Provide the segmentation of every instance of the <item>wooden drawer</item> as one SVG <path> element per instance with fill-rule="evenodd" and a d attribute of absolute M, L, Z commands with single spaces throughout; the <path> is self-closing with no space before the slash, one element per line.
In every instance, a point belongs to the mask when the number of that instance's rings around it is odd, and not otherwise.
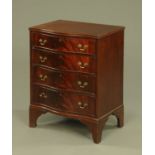
<path fill-rule="evenodd" d="M 48 107 L 68 112 L 80 114 L 89 115 L 94 115 L 95 113 L 95 98 L 93 97 L 88 96 L 71 92 L 64 92 L 57 90 L 53 90 L 45 87 L 34 85 L 33 88 L 33 94 L 32 96 L 33 104 L 48 106 Z"/>
<path fill-rule="evenodd" d="M 33 83 L 38 83 L 51 86 L 56 88 L 69 89 L 73 89 L 81 91 L 94 92 L 95 90 L 95 78 L 94 76 L 90 76 L 86 74 L 82 74 L 69 72 L 65 72 L 55 71 L 43 68 L 43 67 L 34 66 L 33 69 L 33 73 L 32 77 L 33 79 Z"/>
<path fill-rule="evenodd" d="M 33 48 L 34 47 L 40 48 L 49 49 L 55 50 L 59 52 L 59 51 L 66 52 L 72 52 L 81 53 L 94 54 L 95 52 L 95 46 L 96 40 L 94 39 L 80 38 L 70 37 L 66 37 L 55 35 L 50 35 L 41 33 L 33 32 L 31 38 Z"/>
<path fill-rule="evenodd" d="M 33 63 L 42 65 L 50 67 L 55 69 L 68 70 L 73 71 L 77 71 L 91 73 L 95 73 L 96 67 L 96 60 L 93 56 L 89 56 L 76 54 L 66 54 L 50 52 L 45 51 L 33 50 L 32 53 L 32 61 Z"/>

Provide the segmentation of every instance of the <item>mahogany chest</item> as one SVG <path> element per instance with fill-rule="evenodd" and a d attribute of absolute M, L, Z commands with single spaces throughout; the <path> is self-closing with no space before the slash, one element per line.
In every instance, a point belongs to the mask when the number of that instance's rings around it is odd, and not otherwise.
<path fill-rule="evenodd" d="M 68 21 L 58 20 L 55 21 L 35 26 L 29 28 L 30 32 L 30 96 L 29 123 L 30 127 L 36 127 L 37 118 L 42 114 L 49 112 L 69 118 L 77 119 L 86 125 L 90 130 L 95 143 L 99 143 L 101 140 L 102 130 L 107 120 L 110 115 L 116 115 L 118 128 L 123 126 L 123 63 L 124 27 L 118 26 Z"/>

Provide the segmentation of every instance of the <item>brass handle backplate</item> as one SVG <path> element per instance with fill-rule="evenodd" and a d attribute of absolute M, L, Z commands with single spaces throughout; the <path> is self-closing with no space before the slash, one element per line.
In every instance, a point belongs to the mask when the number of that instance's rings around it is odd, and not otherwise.
<path fill-rule="evenodd" d="M 39 97 L 40 95 L 40 98 L 45 98 L 46 99 L 48 97 L 45 92 L 41 92 L 43 93 L 40 93 Z"/>
<path fill-rule="evenodd" d="M 78 104 L 81 109 L 85 109 L 88 105 L 87 103 L 83 103 L 79 101 Z"/>
<path fill-rule="evenodd" d="M 87 67 L 88 65 L 87 61 L 86 63 L 82 63 L 80 60 L 78 63 L 79 67 L 83 69 Z"/>
<path fill-rule="evenodd" d="M 88 45 L 85 44 L 83 45 L 79 43 L 77 46 L 78 47 L 80 51 L 86 51 L 88 49 Z"/>
<path fill-rule="evenodd" d="M 41 81 L 45 81 L 48 77 L 49 76 L 45 75 L 40 74 L 39 77 Z"/>
<path fill-rule="evenodd" d="M 47 57 L 39 56 L 40 62 L 43 63 L 47 60 Z"/>
<path fill-rule="evenodd" d="M 80 88 L 85 88 L 88 84 L 87 80 L 86 82 L 78 81 L 77 84 L 78 84 Z"/>
<path fill-rule="evenodd" d="M 43 46 L 47 43 L 47 40 L 46 39 L 44 40 L 40 38 L 39 41 L 40 45 Z"/>

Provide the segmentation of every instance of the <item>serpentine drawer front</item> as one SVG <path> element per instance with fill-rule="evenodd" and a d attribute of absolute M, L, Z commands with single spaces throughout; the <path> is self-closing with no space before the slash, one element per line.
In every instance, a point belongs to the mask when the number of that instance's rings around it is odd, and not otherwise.
<path fill-rule="evenodd" d="M 95 98 L 91 96 L 85 95 L 79 93 L 69 92 L 57 90 L 48 89 L 41 86 L 34 86 L 33 89 L 33 102 L 35 103 L 33 104 L 46 106 L 55 110 L 68 112 L 80 114 L 94 116 L 95 110 L 95 106 L 94 101 L 95 103 Z"/>
<path fill-rule="evenodd" d="M 66 52 L 84 53 L 93 54 L 95 51 L 95 40 L 93 39 L 85 39 L 81 38 L 67 37 L 55 35 L 51 35 L 43 33 L 32 33 L 32 42 L 35 48 L 41 48 L 45 49 L 61 51 Z"/>
<path fill-rule="evenodd" d="M 93 76 L 87 75 L 87 74 L 67 72 L 53 71 L 49 69 L 47 69 L 40 67 L 35 67 L 37 66 L 33 67 L 33 82 L 36 83 L 44 84 L 52 87 L 66 89 L 73 89 L 81 91 L 86 91 L 94 93 L 95 89 L 95 77 Z"/>
<path fill-rule="evenodd" d="M 37 50 L 33 50 L 32 55 L 32 61 L 35 65 L 36 64 L 52 68 L 53 69 L 67 70 L 72 71 L 77 71 L 89 73 L 95 73 L 96 69 L 96 60 L 94 56 L 83 55 L 75 54 L 66 54 L 58 52 L 52 52 Z"/>
<path fill-rule="evenodd" d="M 87 126 L 92 134 L 92 137 L 95 143 L 101 142 L 102 130 L 109 116 L 114 114 L 117 118 L 117 123 L 118 127 L 122 127 L 124 122 L 123 97 L 123 70 L 124 36 L 124 27 L 80 22 L 59 20 L 35 26 L 29 28 L 30 32 L 30 94 L 29 125 L 31 127 L 36 127 L 37 123 L 37 118 L 42 114 L 49 112 L 66 117 L 77 119 Z"/>

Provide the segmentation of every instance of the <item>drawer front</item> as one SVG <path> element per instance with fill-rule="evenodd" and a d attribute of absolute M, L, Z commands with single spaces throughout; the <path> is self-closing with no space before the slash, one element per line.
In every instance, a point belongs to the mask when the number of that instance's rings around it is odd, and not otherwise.
<path fill-rule="evenodd" d="M 77 54 L 64 54 L 49 52 L 34 50 L 32 52 L 32 61 L 33 63 L 42 65 L 50 67 L 56 69 L 66 70 L 77 71 L 92 73 L 95 73 L 96 66 L 96 62 L 94 57 L 90 56 L 86 56 Z"/>
<path fill-rule="evenodd" d="M 67 52 L 74 52 L 81 53 L 94 54 L 95 52 L 95 46 L 96 40 L 92 39 L 77 38 L 73 37 L 66 37 L 53 35 L 49 35 L 40 33 L 35 33 L 33 32 L 31 37 L 32 45 L 36 47 L 43 48 L 51 49 L 53 50 Z"/>
<path fill-rule="evenodd" d="M 48 89 L 44 87 L 34 85 L 33 87 L 32 104 L 43 105 L 56 109 L 68 112 L 80 114 L 89 115 L 94 115 L 95 113 L 95 99 L 94 97 L 86 96 L 83 95 L 70 92 L 64 92 L 56 90 Z"/>
<path fill-rule="evenodd" d="M 95 78 L 94 76 L 90 76 L 86 74 L 73 73 L 69 72 L 51 71 L 53 70 L 46 69 L 42 67 L 34 66 L 33 69 L 33 77 L 32 75 L 33 81 L 34 83 L 38 83 L 51 86 L 53 87 L 65 89 L 73 89 L 77 90 L 90 92 L 94 92 L 95 88 Z"/>

